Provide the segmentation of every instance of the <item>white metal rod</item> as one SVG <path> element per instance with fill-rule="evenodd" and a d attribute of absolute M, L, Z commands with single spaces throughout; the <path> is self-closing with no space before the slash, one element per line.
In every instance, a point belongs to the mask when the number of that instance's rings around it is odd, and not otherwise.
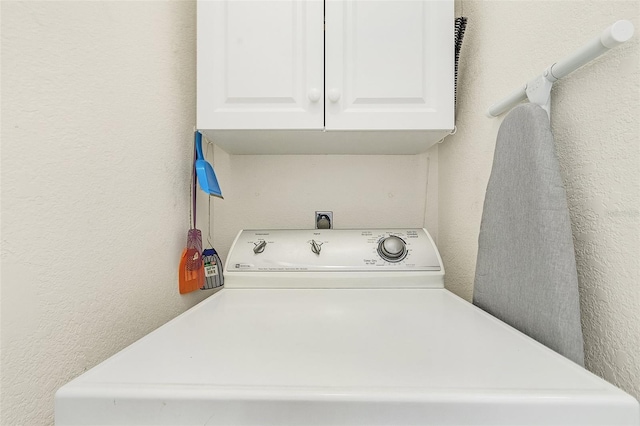
<path fill-rule="evenodd" d="M 627 20 L 619 20 L 603 31 L 601 35 L 595 38 L 573 53 L 564 59 L 548 67 L 542 75 L 550 81 L 553 82 L 567 75 L 611 49 L 627 41 L 633 36 L 634 30 L 633 24 Z M 525 91 L 526 85 L 490 107 L 487 112 L 488 117 L 496 117 L 510 109 L 527 98 Z"/>
<path fill-rule="evenodd" d="M 487 116 L 490 118 L 495 118 L 519 103 L 527 99 L 526 90 L 526 84 L 520 88 L 516 90 L 502 100 L 497 102 L 490 107 L 487 112 Z"/>

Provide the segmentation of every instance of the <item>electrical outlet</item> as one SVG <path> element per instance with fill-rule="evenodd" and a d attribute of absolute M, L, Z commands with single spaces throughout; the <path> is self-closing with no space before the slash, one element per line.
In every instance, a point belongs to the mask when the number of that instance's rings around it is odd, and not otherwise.
<path fill-rule="evenodd" d="M 333 211 L 316 211 L 314 220 L 316 229 L 333 229 Z M 328 226 L 326 225 L 328 221 Z"/>

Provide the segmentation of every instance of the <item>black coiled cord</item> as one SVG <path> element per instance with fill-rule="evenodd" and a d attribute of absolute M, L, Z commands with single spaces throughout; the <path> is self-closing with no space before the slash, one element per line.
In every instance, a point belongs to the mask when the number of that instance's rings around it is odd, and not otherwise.
<path fill-rule="evenodd" d="M 459 56 L 466 27 L 467 23 L 467 17 L 459 17 L 455 19 L 454 41 L 455 45 L 455 60 L 454 83 L 455 87 L 454 92 L 454 108 L 457 101 L 457 90 L 458 68 Z"/>

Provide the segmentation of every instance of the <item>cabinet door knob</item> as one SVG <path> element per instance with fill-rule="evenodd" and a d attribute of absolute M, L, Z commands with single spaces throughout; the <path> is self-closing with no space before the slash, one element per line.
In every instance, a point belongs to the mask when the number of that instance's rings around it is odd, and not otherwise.
<path fill-rule="evenodd" d="M 329 100 L 333 103 L 335 103 L 339 101 L 341 96 L 340 92 L 336 89 L 330 89 L 328 95 Z"/>
<path fill-rule="evenodd" d="M 321 92 L 316 88 L 311 88 L 308 93 L 308 97 L 311 102 L 315 103 L 319 101 L 321 97 Z"/>

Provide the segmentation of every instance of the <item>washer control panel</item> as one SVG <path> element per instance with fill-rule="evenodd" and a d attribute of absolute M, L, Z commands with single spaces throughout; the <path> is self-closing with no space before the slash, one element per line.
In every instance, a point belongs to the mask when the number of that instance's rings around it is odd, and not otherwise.
<path fill-rule="evenodd" d="M 441 262 L 437 250 L 431 238 L 424 229 L 378 229 L 356 230 L 316 229 L 312 230 L 243 230 L 238 234 L 227 259 L 226 271 L 289 272 L 322 271 L 441 271 Z"/>

